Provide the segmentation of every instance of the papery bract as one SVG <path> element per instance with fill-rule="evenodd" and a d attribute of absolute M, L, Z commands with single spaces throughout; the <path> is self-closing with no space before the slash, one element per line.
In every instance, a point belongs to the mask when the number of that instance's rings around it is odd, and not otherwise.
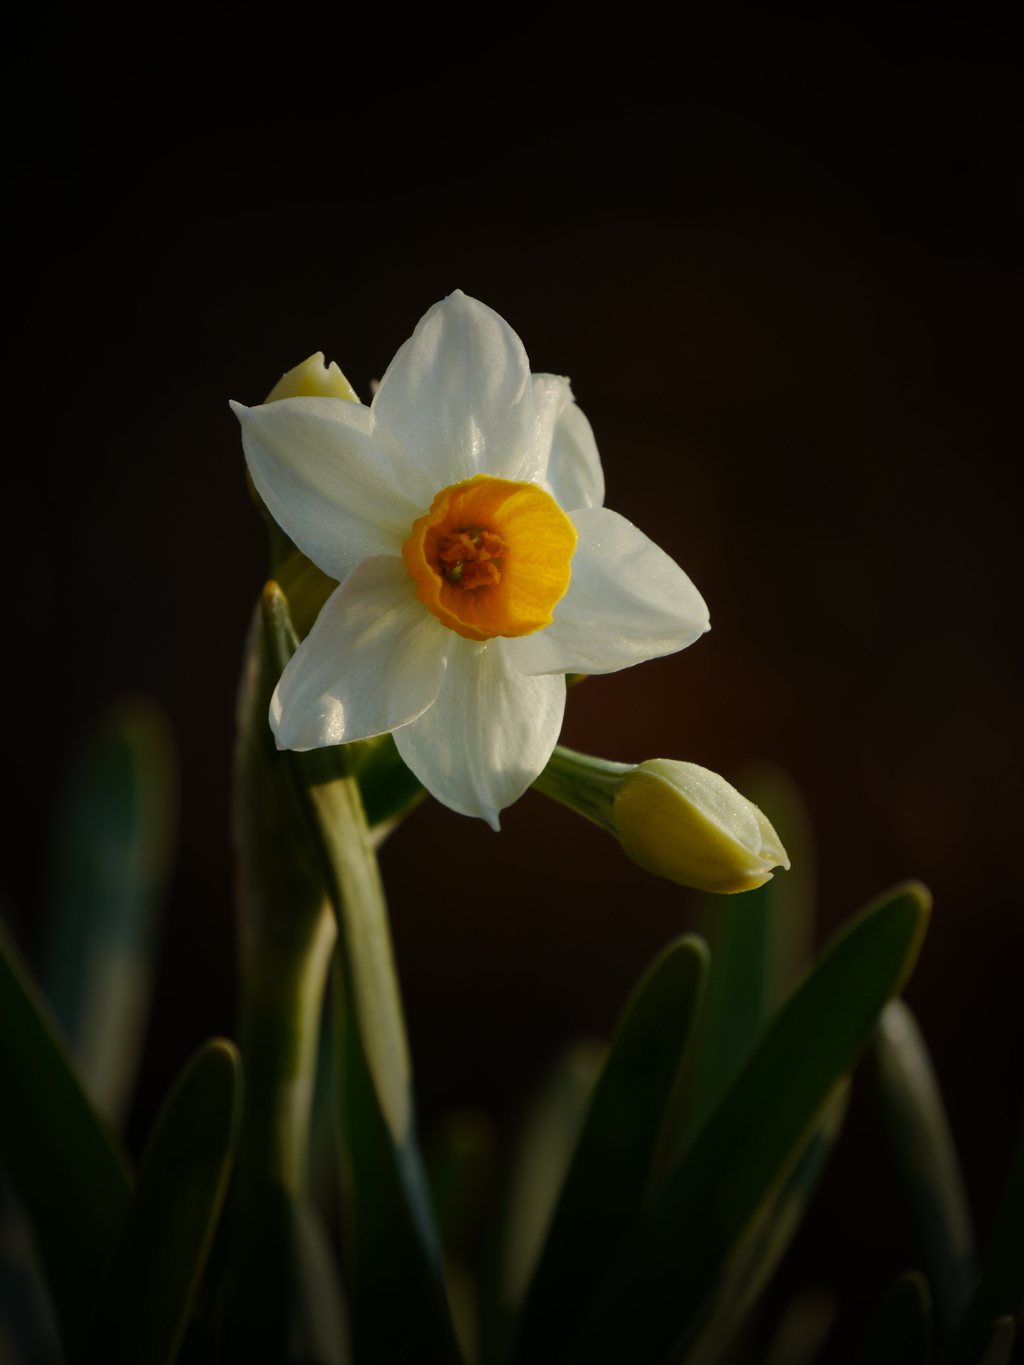
<path fill-rule="evenodd" d="M 558 738 L 564 707 L 566 673 L 604 674 L 684 648 L 708 628 L 707 607 L 684 571 L 627 520 L 603 507 L 603 477 L 593 434 L 564 377 L 531 373 L 520 339 L 495 312 L 458 291 L 429 311 L 395 357 L 369 407 L 337 397 L 289 397 L 251 410 L 235 403 L 252 480 L 273 516 L 300 549 L 339 585 L 280 680 L 270 712 L 278 747 L 304 750 L 393 732 L 403 759 L 432 793 L 451 808 L 498 824 L 498 811 L 516 800 L 544 767 Z"/>

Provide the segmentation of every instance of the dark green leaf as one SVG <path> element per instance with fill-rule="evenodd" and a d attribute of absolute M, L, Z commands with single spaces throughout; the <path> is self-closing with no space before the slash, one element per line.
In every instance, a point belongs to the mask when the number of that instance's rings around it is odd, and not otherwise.
<path fill-rule="evenodd" d="M 606 1283 L 566 1359 L 572 1365 L 603 1365 L 628 1359 L 632 1365 L 659 1365 L 672 1352 L 679 1354 L 691 1343 L 705 1318 L 731 1255 L 758 1211 L 782 1183 L 821 1117 L 836 1085 L 868 1043 L 886 1000 L 902 986 L 913 966 L 927 923 L 929 899 L 925 889 L 911 883 L 886 895 L 855 918 L 833 941 L 809 976 L 775 1016 L 745 1065 L 666 1179 Z"/>
<path fill-rule="evenodd" d="M 739 788 L 763 810 L 782 840 L 793 864 L 789 872 L 777 868 L 772 879 L 754 890 L 731 896 L 701 894 L 697 901 L 697 923 L 711 950 L 711 967 L 704 1005 L 680 1090 L 678 1112 L 673 1123 L 676 1151 L 702 1122 L 754 1044 L 766 1020 L 795 986 L 810 965 L 814 938 L 814 851 L 808 814 L 796 785 L 782 770 L 763 765 L 738 778 Z"/>
<path fill-rule="evenodd" d="M 251 1253 L 235 1261 L 241 1280 L 229 1274 L 230 1296 L 223 1321 L 215 1304 L 206 1302 L 222 1280 L 219 1271 L 209 1274 L 201 1290 L 200 1303 L 183 1347 L 181 1360 L 193 1365 L 348 1365 L 350 1358 L 345 1298 L 334 1252 L 317 1210 L 306 1201 L 296 1199 L 281 1185 L 268 1182 L 254 1190 L 241 1208 L 231 1203 L 232 1225 L 221 1222 L 227 1233 L 227 1246 L 217 1237 L 210 1263 L 230 1252 L 230 1240 L 244 1240 Z"/>
<path fill-rule="evenodd" d="M 979 1365 L 1009 1365 L 1016 1332 L 1016 1326 L 1013 1318 L 1008 1315 L 997 1320 L 993 1328 L 991 1339 Z"/>
<path fill-rule="evenodd" d="M 0 925 L 0 1157 L 31 1226 L 67 1346 L 77 1341 L 121 1228 L 132 1196 L 126 1161 L 92 1107 L 66 1055 L 46 1007 L 5 932 Z"/>
<path fill-rule="evenodd" d="M 511 1331 L 542 1252 L 553 1215 L 587 1115 L 591 1097 L 607 1055 L 607 1045 L 596 1038 L 582 1038 L 565 1047 L 532 1096 L 523 1114 L 499 1179 L 499 1194 L 480 1286 L 480 1320 L 484 1359 L 504 1359 L 509 1348 Z"/>
<path fill-rule="evenodd" d="M 869 1324 L 857 1358 L 857 1365 L 928 1365 L 930 1353 L 931 1305 L 927 1280 L 917 1272 L 909 1272 L 894 1283 L 884 1296 Z"/>
<path fill-rule="evenodd" d="M 74 1055 L 84 1083 L 101 1111 L 115 1124 L 121 1123 L 134 1082 L 148 1018 L 160 901 L 170 861 L 176 815 L 176 766 L 173 739 L 165 714 L 151 699 L 128 698 L 113 707 L 91 737 L 66 794 L 55 855 L 54 896 L 42 983 Z"/>
<path fill-rule="evenodd" d="M 170 1365 L 176 1358 L 218 1222 L 238 1138 L 240 1114 L 240 1060 L 233 1044 L 218 1039 L 205 1045 L 182 1073 L 165 1103 L 143 1158 L 132 1204 L 79 1358 L 83 1365 Z"/>
<path fill-rule="evenodd" d="M 431 1196 L 441 1243 L 446 1257 L 461 1257 L 465 1255 L 478 1227 L 493 1174 L 496 1140 L 494 1124 L 486 1115 L 476 1109 L 463 1108 L 446 1115 L 432 1138 L 428 1168 Z"/>
<path fill-rule="evenodd" d="M 543 1252 L 523 1310 L 516 1355 L 519 1359 L 540 1365 L 557 1357 L 640 1211 L 669 1102 L 702 995 L 708 961 L 707 945 L 692 935 L 672 942 L 652 964 L 627 1003 L 590 1103 L 588 1114 L 559 1198 Z"/>
<path fill-rule="evenodd" d="M 934 1297 L 936 1316 L 944 1336 L 958 1319 L 975 1278 L 974 1240 L 969 1209 L 954 1144 L 927 1048 L 911 1012 L 901 1000 L 892 1000 L 883 1012 L 873 1050 L 875 1072 L 888 1133 L 918 1235 Z"/>
<path fill-rule="evenodd" d="M 844 1078 L 837 1087 L 827 1106 L 824 1117 L 779 1191 L 755 1219 L 731 1255 L 713 1307 L 697 1341 L 687 1355 L 685 1365 L 713 1365 L 721 1359 L 723 1351 L 741 1327 L 769 1282 L 798 1229 L 842 1128 L 848 1101 L 850 1079 Z M 794 1311 L 800 1313 L 799 1300 Z"/>
<path fill-rule="evenodd" d="M 947 1348 L 942 1356 L 943 1365 L 975 1365 L 988 1345 L 994 1322 L 1008 1315 L 1019 1325 L 1024 1315 L 1024 1129 L 1022 1129 L 1006 1191 L 981 1275 Z"/>
<path fill-rule="evenodd" d="M 427 1365 L 455 1365 L 460 1359 L 444 1291 L 440 1251 L 419 1156 L 410 1136 L 398 1143 L 380 1104 L 339 962 L 333 985 L 338 1031 L 340 1128 L 345 1219 L 346 1258 L 351 1302 L 354 1359 L 369 1362 L 414 1361 Z"/>
<path fill-rule="evenodd" d="M 771 1338 L 771 1343 L 760 1365 L 813 1365 L 830 1334 L 838 1312 L 838 1300 L 830 1290 L 822 1287 L 799 1290 L 788 1303 Z M 732 1365 L 735 1356 L 731 1350 L 727 1358 Z"/>

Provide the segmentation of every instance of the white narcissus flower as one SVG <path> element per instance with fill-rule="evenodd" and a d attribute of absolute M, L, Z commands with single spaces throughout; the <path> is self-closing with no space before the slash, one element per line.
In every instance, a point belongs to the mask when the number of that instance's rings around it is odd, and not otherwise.
<path fill-rule="evenodd" d="M 497 830 L 499 811 L 516 800 L 544 768 L 558 738 L 563 716 L 566 673 L 603 674 L 683 649 L 708 629 L 708 608 L 690 580 L 674 561 L 624 518 L 603 507 L 603 475 L 592 431 L 563 377 L 532 373 L 520 339 L 495 312 L 458 291 L 431 309 L 392 361 L 370 406 L 331 397 L 290 397 L 252 409 L 234 403 L 252 480 L 278 524 L 318 567 L 340 583 L 280 679 L 269 716 L 279 748 L 306 750 L 393 732 L 401 757 L 435 797 L 458 812 L 484 818 Z"/>

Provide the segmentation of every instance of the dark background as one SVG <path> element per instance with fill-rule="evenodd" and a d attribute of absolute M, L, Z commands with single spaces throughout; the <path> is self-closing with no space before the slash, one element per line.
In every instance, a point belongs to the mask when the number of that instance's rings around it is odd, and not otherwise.
<path fill-rule="evenodd" d="M 639 10 L 598 31 L 584 10 L 502 11 L 499 39 L 389 12 L 287 13 L 226 8 L 143 35 L 102 19 L 40 20 L 14 46 L 18 104 L 6 174 L 13 188 L 7 506 L 4 888 L 32 950 L 46 878 L 47 827 L 69 759 L 104 704 L 126 690 L 150 691 L 168 708 L 180 743 L 184 809 L 155 1009 L 129 1140 L 137 1147 L 174 1072 L 202 1037 L 233 1031 L 233 937 L 227 821 L 234 690 L 245 628 L 265 567 L 264 532 L 246 494 L 238 433 L 226 399 L 259 402 L 282 372 L 318 348 L 337 361 L 363 397 L 428 306 L 458 286 L 500 311 L 522 336 L 534 369 L 568 373 L 604 456 L 609 501 L 678 559 L 710 602 L 713 631 L 685 653 L 585 685 L 570 694 L 563 740 L 611 758 L 684 757 L 732 775 L 753 758 L 784 764 L 806 793 L 818 838 L 822 937 L 887 884 L 914 874 L 935 892 L 934 924 L 908 995 L 933 1046 L 981 1231 L 989 1230 L 1022 1101 L 1024 916 L 1021 903 L 1020 502 L 1011 477 L 1021 453 L 1019 341 L 1019 52 L 986 12 L 894 5 L 826 20 L 775 7 L 684 11 L 683 37 L 663 32 Z M 601 832 L 531 792 L 505 815 L 501 835 L 428 802 L 382 850 L 425 1127 L 450 1104 L 473 1101 L 503 1119 L 557 1046 L 575 1033 L 606 1033 L 630 984 L 659 945 L 691 921 L 687 893 L 640 873 Z M 861 1080 L 843 1145 L 785 1276 L 839 1290 L 847 1325 L 913 1256 L 866 1086 Z"/>

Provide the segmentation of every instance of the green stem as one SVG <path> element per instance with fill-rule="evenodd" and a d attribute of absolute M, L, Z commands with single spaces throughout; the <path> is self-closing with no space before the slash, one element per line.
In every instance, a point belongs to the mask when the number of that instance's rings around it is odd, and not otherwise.
<path fill-rule="evenodd" d="M 545 768 L 532 785 L 544 794 L 568 806 L 618 838 L 618 830 L 613 817 L 614 802 L 625 775 L 633 770 L 634 766 L 600 759 L 557 745 Z"/>
<path fill-rule="evenodd" d="M 397 1146 L 402 1148 L 412 1134 L 411 1066 L 387 912 L 376 855 L 373 850 L 356 778 L 344 778 L 307 787 L 315 826 L 320 838 L 328 885 L 337 908 L 341 930 L 343 975 L 382 1112 Z"/>

